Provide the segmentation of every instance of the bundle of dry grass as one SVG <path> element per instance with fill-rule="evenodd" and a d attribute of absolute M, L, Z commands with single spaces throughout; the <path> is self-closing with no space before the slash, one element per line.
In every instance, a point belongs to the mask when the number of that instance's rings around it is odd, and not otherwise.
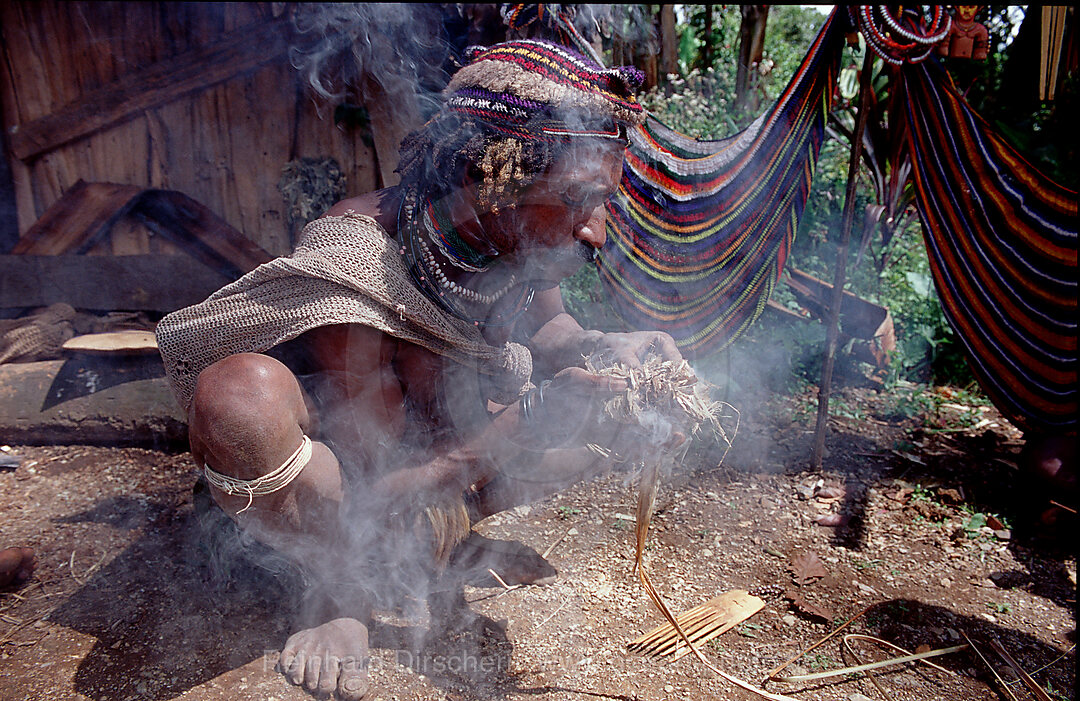
<path fill-rule="evenodd" d="M 626 381 L 628 386 L 626 392 L 608 401 L 605 406 L 605 413 L 614 420 L 627 424 L 639 424 L 644 414 L 655 413 L 669 420 L 674 428 L 693 434 L 698 432 L 703 424 L 709 427 L 716 438 L 729 448 L 737 428 L 738 412 L 731 405 L 712 399 L 709 394 L 710 384 L 698 379 L 686 360 L 668 361 L 657 355 L 649 355 L 638 368 L 620 364 L 601 366 L 594 357 L 586 360 L 586 369 L 594 373 Z M 735 427 L 730 437 L 721 421 L 734 418 Z"/>

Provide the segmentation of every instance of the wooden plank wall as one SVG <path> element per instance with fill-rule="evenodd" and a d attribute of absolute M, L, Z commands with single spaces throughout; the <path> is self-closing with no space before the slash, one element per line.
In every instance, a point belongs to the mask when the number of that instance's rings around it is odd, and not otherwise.
<path fill-rule="evenodd" d="M 8 153 L 15 195 L 19 231 L 22 235 L 47 208 L 80 179 L 178 190 L 204 204 L 272 254 L 287 253 L 291 247 L 285 207 L 277 185 L 283 165 L 297 157 L 335 157 L 346 174 L 350 196 L 381 187 L 375 155 L 357 134 L 334 126 L 332 108 L 308 91 L 286 55 L 251 72 L 138 114 L 134 118 L 23 161 Z M 4 132 L 51 114 L 130 73 L 221 39 L 228 33 L 272 21 L 280 3 L 74 2 L 10 0 L 0 3 L 0 38 L 3 64 L 0 79 L 0 100 Z M 112 240 L 94 252 L 120 254 L 172 253 L 176 250 L 135 222 L 124 222 L 115 229 Z"/>

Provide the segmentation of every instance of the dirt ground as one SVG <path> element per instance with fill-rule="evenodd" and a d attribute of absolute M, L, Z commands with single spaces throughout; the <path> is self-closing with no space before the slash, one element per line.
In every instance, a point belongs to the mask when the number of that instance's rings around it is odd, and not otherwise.
<path fill-rule="evenodd" d="M 672 609 L 680 612 L 731 589 L 747 589 L 765 599 L 764 609 L 702 648 L 717 667 L 753 684 L 854 616 L 851 626 L 784 669 L 787 675 L 807 674 L 898 655 L 862 637 L 842 641 L 847 632 L 880 638 L 910 651 L 945 648 L 972 641 L 976 647 L 934 658 L 941 670 L 918 664 L 810 681 L 767 683 L 768 691 L 797 699 L 918 701 L 1034 698 L 991 648 L 996 642 L 1056 700 L 1075 699 L 1075 516 L 1063 511 L 1050 526 L 1038 520 L 1053 495 L 1033 490 L 1015 469 L 1021 434 L 989 407 L 969 406 L 938 389 L 934 415 L 898 412 L 895 397 L 869 389 L 844 389 L 831 428 L 824 470 L 808 471 L 814 389 L 745 406 L 734 448 L 719 469 L 712 448 L 700 449 L 663 484 L 646 554 L 647 567 Z M 307 699 L 272 669 L 298 600 L 289 571 L 274 573 L 236 559 L 221 564 L 212 558 L 214 535 L 196 505 L 196 472 L 188 454 L 102 447 L 14 445 L 8 451 L 22 459 L 17 469 L 0 471 L 0 545 L 31 545 L 40 565 L 31 583 L 0 595 L 0 699 Z M 756 699 L 717 677 L 691 656 L 674 662 L 631 654 L 626 643 L 662 622 L 633 574 L 634 484 L 619 472 L 527 507 L 494 516 L 475 528 L 489 538 L 519 541 L 547 556 L 559 573 L 553 584 L 506 589 L 488 575 L 463 588 L 468 621 L 429 636 L 425 609 L 380 614 L 372 631 L 374 699 L 619 699 Z"/>

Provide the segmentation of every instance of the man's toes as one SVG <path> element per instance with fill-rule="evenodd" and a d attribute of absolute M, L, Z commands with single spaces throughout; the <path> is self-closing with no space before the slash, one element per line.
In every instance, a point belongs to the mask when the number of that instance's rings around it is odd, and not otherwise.
<path fill-rule="evenodd" d="M 279 670 L 291 683 L 296 685 L 303 684 L 306 656 L 302 651 L 295 648 L 287 648 L 282 654 L 279 660 Z"/>
<path fill-rule="evenodd" d="M 307 656 L 306 666 L 304 664 L 304 677 L 303 681 L 305 688 L 313 692 L 318 690 L 320 678 L 320 669 L 322 666 L 322 655 L 311 654 Z"/>
<path fill-rule="evenodd" d="M 328 655 L 325 662 L 322 666 L 316 691 L 321 696 L 329 696 L 336 690 L 341 667 L 338 659 L 332 655 Z"/>
<path fill-rule="evenodd" d="M 348 670 L 342 666 L 337 689 L 337 697 L 342 701 L 360 701 L 365 698 L 370 687 L 364 670 L 354 667 Z"/>
<path fill-rule="evenodd" d="M 295 636 L 291 636 L 287 641 L 280 654 L 276 666 L 278 671 L 283 674 L 287 674 L 294 663 L 297 655 L 297 648 L 295 644 Z"/>

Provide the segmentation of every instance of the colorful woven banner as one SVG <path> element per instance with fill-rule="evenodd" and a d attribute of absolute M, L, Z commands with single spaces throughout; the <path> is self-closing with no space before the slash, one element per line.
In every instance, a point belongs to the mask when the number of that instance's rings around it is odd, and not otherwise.
<path fill-rule="evenodd" d="M 1062 188 L 1026 162 L 969 107 L 941 68 L 929 62 L 902 66 L 917 199 L 934 280 L 947 318 L 963 343 L 977 379 L 999 410 L 1022 429 L 1052 432 L 1075 431 L 1077 424 L 1077 192 Z"/>
<path fill-rule="evenodd" d="M 706 355 L 723 349 L 761 315 L 783 268 L 808 195 L 836 80 L 843 40 L 844 20 L 834 12 L 825 22 L 799 69 L 772 108 L 736 135 L 719 141 L 700 141 L 675 132 L 650 116 L 645 125 L 632 131 L 620 190 L 608 205 L 608 240 L 601 254 L 600 277 L 616 312 L 632 327 L 670 332 L 685 356 Z"/>

